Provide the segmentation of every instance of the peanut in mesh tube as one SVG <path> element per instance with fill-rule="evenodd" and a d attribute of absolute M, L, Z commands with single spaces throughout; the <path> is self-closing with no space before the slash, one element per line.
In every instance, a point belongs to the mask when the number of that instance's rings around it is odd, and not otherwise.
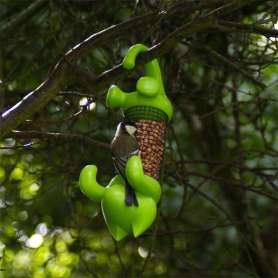
<path fill-rule="evenodd" d="M 166 124 L 163 122 L 154 121 L 150 120 L 140 120 L 136 122 L 137 132 L 136 137 L 138 141 L 140 153 L 143 164 L 145 174 L 150 176 L 156 179 L 159 179 L 159 175 L 161 163 L 163 158 L 165 130 L 166 130 Z"/>

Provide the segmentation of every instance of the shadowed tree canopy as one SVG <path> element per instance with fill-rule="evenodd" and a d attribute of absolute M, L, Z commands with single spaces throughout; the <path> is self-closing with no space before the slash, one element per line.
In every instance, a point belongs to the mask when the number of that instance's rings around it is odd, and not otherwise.
<path fill-rule="evenodd" d="M 185 0 L 181 1 L 159 0 L 98 1 L 94 0 L 0 0 L 0 250 L 0 277 L 183 277 L 278 277 L 278 271 L 278 95 L 278 5 L 277 1 L 249 0 Z M 79 190 L 78 181 L 80 171 L 86 164 L 96 164 L 99 168 L 98 178 L 102 184 L 107 184 L 114 175 L 109 143 L 121 118 L 121 112 L 105 107 L 105 95 L 110 84 L 117 84 L 126 91 L 134 90 L 136 80 L 143 74 L 142 65 L 154 58 L 159 58 L 167 94 L 175 107 L 174 119 L 169 123 L 161 176 L 162 197 L 156 222 L 146 233 L 136 239 L 130 237 L 118 243 L 114 242 L 105 225 L 100 206 L 86 198 Z M 135 43 L 144 43 L 150 47 L 149 51 L 139 55 L 136 70 L 125 71 L 120 64 L 128 48 Z"/>

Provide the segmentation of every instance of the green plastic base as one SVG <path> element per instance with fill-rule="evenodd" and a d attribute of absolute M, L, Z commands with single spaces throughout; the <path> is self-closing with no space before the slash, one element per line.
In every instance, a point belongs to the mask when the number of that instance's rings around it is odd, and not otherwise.
<path fill-rule="evenodd" d="M 124 111 L 124 114 L 127 119 L 131 121 L 146 120 L 151 120 L 160 122 L 162 121 L 166 122 L 168 121 L 168 117 L 166 113 L 159 109 L 149 106 L 133 106 L 135 107 L 128 108 L 128 109 Z"/>

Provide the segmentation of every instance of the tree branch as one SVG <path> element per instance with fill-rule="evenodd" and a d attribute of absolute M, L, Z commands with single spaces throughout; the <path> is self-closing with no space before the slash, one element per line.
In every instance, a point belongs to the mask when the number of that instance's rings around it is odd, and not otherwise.
<path fill-rule="evenodd" d="M 224 27 L 231 27 L 226 30 L 230 32 L 233 31 L 241 31 L 246 32 L 259 34 L 269 38 L 269 37 L 273 37 L 278 38 L 278 30 L 274 29 L 267 28 L 262 26 L 258 26 L 253 24 L 246 24 L 235 22 L 223 20 L 221 20 L 217 22 L 223 26 L 218 26 L 220 29 Z"/>
<path fill-rule="evenodd" d="M 38 9 L 42 7 L 48 0 L 39 0 L 35 1 L 25 9 L 20 12 L 20 13 L 5 24 L 1 26 L 0 31 L 0 33 L 6 35 L 7 32 L 11 31 L 17 27 L 21 24 L 29 17 Z"/>
<path fill-rule="evenodd" d="M 85 143 L 103 148 L 110 149 L 110 147 L 108 143 L 106 143 L 96 140 L 84 135 L 72 133 L 64 133 L 33 131 L 13 131 L 11 134 L 13 138 L 26 139 L 30 139 L 35 138 L 45 140 L 60 140 L 65 141 L 72 140 Z"/>
<path fill-rule="evenodd" d="M 2 114 L 0 118 L 0 138 L 3 137 L 29 117 L 41 109 L 58 93 L 61 88 L 62 84 L 65 80 L 66 73 L 69 71 L 69 64 L 87 53 L 100 44 L 112 38 L 125 36 L 129 34 L 128 29 L 146 25 L 146 22 L 152 22 L 155 18 L 153 14 L 148 14 L 143 16 L 137 17 L 123 23 L 110 27 L 92 35 L 79 44 L 74 47 L 63 56 L 51 71 L 47 79 L 33 91 L 28 94 L 19 102 L 7 111 Z"/>
<path fill-rule="evenodd" d="M 245 77 L 253 83 L 263 89 L 267 88 L 265 87 L 267 86 L 255 78 L 245 70 L 243 68 L 240 64 L 235 61 L 233 61 L 222 55 L 213 49 L 207 46 L 201 46 L 214 57 L 236 71 L 237 72 L 239 72 Z"/>

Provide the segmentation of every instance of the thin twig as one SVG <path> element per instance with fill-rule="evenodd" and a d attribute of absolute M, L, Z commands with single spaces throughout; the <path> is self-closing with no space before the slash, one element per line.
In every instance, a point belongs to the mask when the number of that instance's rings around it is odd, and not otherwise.
<path fill-rule="evenodd" d="M 77 141 L 85 143 L 103 148 L 107 149 L 111 149 L 108 143 L 101 142 L 91 138 L 89 136 L 85 136 L 80 134 L 70 133 L 47 132 L 35 131 L 14 131 L 10 134 L 12 138 L 26 139 L 35 138 L 45 140 L 52 140 L 73 141 Z"/>

